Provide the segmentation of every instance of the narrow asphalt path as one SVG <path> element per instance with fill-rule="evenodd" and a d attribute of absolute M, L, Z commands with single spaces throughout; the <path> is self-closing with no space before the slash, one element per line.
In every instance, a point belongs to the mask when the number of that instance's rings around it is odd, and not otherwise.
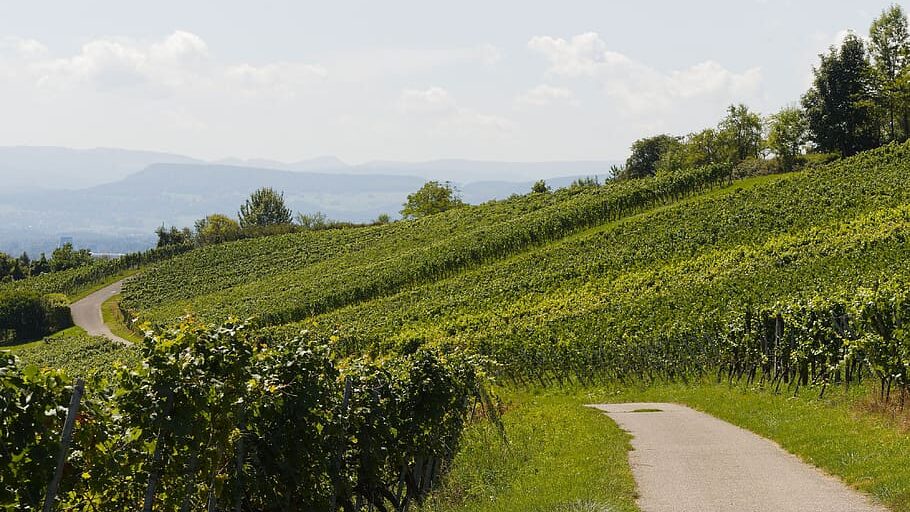
<path fill-rule="evenodd" d="M 629 459 L 639 492 L 639 506 L 643 512 L 766 512 L 886 512 L 885 508 L 873 504 L 871 500 L 838 480 L 803 462 L 771 441 L 728 423 L 681 405 L 661 403 L 628 403 L 592 406 L 603 411 L 621 427 L 633 436 Z M 660 412 L 645 412 L 655 409 Z"/>
<path fill-rule="evenodd" d="M 74 324 L 84 329 L 89 335 L 104 337 L 113 341 L 127 345 L 131 345 L 132 343 L 113 334 L 107 325 L 103 322 L 101 310 L 102 303 L 120 292 L 123 284 L 122 280 L 97 291 L 72 304 L 70 308 Z"/>

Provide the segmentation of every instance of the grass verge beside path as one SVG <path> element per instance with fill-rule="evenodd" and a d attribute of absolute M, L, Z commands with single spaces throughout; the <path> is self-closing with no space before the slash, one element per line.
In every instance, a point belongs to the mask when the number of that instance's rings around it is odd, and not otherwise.
<path fill-rule="evenodd" d="M 132 276 L 139 272 L 142 269 L 129 269 L 108 277 L 101 281 L 82 289 L 77 293 L 68 296 L 70 303 L 74 303 L 101 289 L 106 287 L 128 277 Z"/>
<path fill-rule="evenodd" d="M 124 339 L 135 344 L 139 344 L 143 341 L 141 337 L 132 331 L 125 323 L 121 312 L 119 306 L 121 298 L 121 294 L 115 294 L 105 301 L 101 306 L 102 319 L 114 335 Z"/>
<path fill-rule="evenodd" d="M 503 442 L 496 428 L 488 422 L 478 422 L 466 430 L 461 449 L 443 486 L 420 508 L 421 512 L 469 511 L 474 512 L 568 512 L 637 511 L 635 504 L 635 485 L 628 463 L 629 437 L 604 415 L 584 406 L 580 397 L 519 392 L 507 392 L 504 397 L 509 408 L 503 417 L 509 443 Z"/>
<path fill-rule="evenodd" d="M 849 485 L 872 496 L 881 503 L 896 511 L 910 512 L 910 436 L 900 415 L 870 411 L 868 407 L 873 390 L 859 387 L 846 394 L 842 389 L 831 389 L 825 398 L 819 400 L 816 390 L 806 389 L 797 397 L 754 388 L 734 387 L 722 384 L 704 384 L 699 386 L 663 385 L 641 390 L 629 389 L 610 389 L 582 392 L 590 403 L 646 401 L 682 403 L 744 428 L 774 441 L 791 453 L 841 479 Z"/>

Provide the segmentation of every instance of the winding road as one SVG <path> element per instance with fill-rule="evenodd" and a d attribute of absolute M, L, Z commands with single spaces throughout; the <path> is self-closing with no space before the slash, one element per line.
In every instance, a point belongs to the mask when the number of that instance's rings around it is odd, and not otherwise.
<path fill-rule="evenodd" d="M 876 505 L 867 497 L 785 451 L 775 443 L 731 424 L 681 405 L 665 403 L 626 403 L 592 406 L 603 411 L 621 427 L 633 436 L 629 459 L 639 492 L 638 506 L 645 512 L 886 512 L 885 508 Z"/>
<path fill-rule="evenodd" d="M 123 279 L 97 291 L 74 303 L 70 307 L 74 324 L 82 328 L 91 336 L 99 336 L 126 345 L 133 345 L 129 341 L 113 334 L 108 326 L 103 321 L 101 310 L 101 305 L 111 297 L 121 292 Z"/>

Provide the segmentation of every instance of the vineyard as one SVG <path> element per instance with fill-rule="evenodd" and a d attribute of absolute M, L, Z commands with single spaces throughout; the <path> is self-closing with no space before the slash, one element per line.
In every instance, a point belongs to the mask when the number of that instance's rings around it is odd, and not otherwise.
<path fill-rule="evenodd" d="M 133 270 L 189 251 L 192 247 L 188 245 L 176 245 L 127 254 L 115 259 L 95 261 L 85 265 L 61 271 L 50 272 L 17 281 L 0 283 L 0 346 L 13 341 L 39 338 L 62 330 L 73 325 L 69 305 L 73 296 L 129 270 Z"/>
<path fill-rule="evenodd" d="M 332 352 L 332 340 L 306 335 L 280 343 L 247 332 L 236 322 L 214 327 L 185 323 L 147 338 L 141 350 L 143 365 L 120 366 L 111 377 L 73 381 L 62 372 L 19 362 L 13 355 L 0 354 L 0 471 L 0 507 L 10 510 L 274 510 L 356 510 L 365 504 L 380 510 L 404 510 L 424 497 L 456 450 L 463 425 L 477 409 L 494 418 L 497 410 L 487 390 L 483 360 L 462 353 L 425 350 L 383 359 L 355 358 L 340 364 Z"/>
<path fill-rule="evenodd" d="M 487 205 L 452 211 L 417 221 L 370 228 L 354 233 L 324 233 L 289 236 L 278 241 L 274 249 L 268 240 L 240 242 L 193 253 L 162 265 L 126 285 L 123 307 L 149 320 L 166 321 L 189 312 L 208 320 L 216 320 L 227 310 L 242 317 L 255 317 L 258 325 L 285 324 L 342 306 L 393 293 L 408 285 L 449 277 L 465 269 L 567 236 L 581 229 L 617 219 L 727 182 L 731 170 L 724 166 L 712 166 L 670 176 L 587 188 L 568 189 L 551 194 L 534 194 Z M 182 290 L 192 290 L 190 301 L 182 298 L 162 304 L 169 297 L 180 296 Z"/>
<path fill-rule="evenodd" d="M 729 182 L 729 167 L 712 166 L 672 175 L 526 195 L 388 225 L 272 236 L 147 257 L 149 266 L 125 285 L 121 304 L 130 318 L 138 317 L 150 332 L 142 348 L 126 348 L 78 335 L 47 340 L 0 359 L 0 409 L 14 412 L 0 419 L 0 506 L 17 503 L 40 508 L 54 487 L 53 504 L 65 510 L 406 510 L 422 501 L 449 466 L 465 426 L 478 416 L 492 420 L 490 429 L 501 433 L 491 381 L 520 387 L 710 380 L 758 385 L 780 393 L 817 392 L 874 382 L 879 399 L 903 403 L 910 391 L 910 244 L 910 144 L 888 146 L 812 170 Z M 19 283 L 39 293 L 69 293 L 93 279 L 116 272 L 100 265 L 95 269 Z M 16 485 L 24 474 L 34 475 L 29 486 Z M 244 326 L 228 317 L 250 318 Z"/>
<path fill-rule="evenodd" d="M 658 375 L 661 367 L 688 368 L 669 354 L 652 354 L 650 350 L 670 350 L 650 342 L 690 332 L 693 326 L 723 325 L 729 315 L 815 295 L 846 294 L 874 284 L 883 276 L 906 275 L 907 191 L 906 147 L 884 149 L 812 173 L 759 184 L 751 188 L 676 205 L 603 229 L 594 229 L 445 279 L 320 315 L 320 324 L 345 326 L 341 336 L 351 354 L 428 342 L 441 342 L 474 347 L 502 362 L 505 372 L 514 367 L 517 379 L 550 382 L 580 374 L 582 378 L 631 374 Z M 692 355 L 679 354 L 683 359 L 704 354 L 700 341 L 692 338 Z M 291 323 L 271 330 L 288 336 L 301 327 Z"/>
<path fill-rule="evenodd" d="M 342 310 L 319 318 L 329 326 L 344 318 L 350 320 L 341 336 L 351 353 L 404 346 L 423 340 L 471 346 L 501 362 L 504 371 L 520 381 L 532 379 L 546 383 L 575 375 L 583 379 L 635 375 L 667 375 L 664 370 L 684 372 L 694 368 L 689 363 L 700 355 L 698 370 L 711 362 L 708 346 L 697 336 L 672 349 L 676 354 L 663 352 L 671 347 L 660 344 L 679 331 L 686 337 L 696 328 L 723 324 L 727 316 L 751 307 L 769 306 L 793 297 L 837 294 L 871 285 L 883 275 L 899 275 L 906 270 L 905 263 L 910 253 L 904 240 L 910 226 L 910 209 L 901 207 L 846 224 L 827 228 L 812 228 L 800 235 L 782 235 L 750 249 L 735 247 L 708 252 L 698 257 L 625 273 L 583 274 L 558 281 L 560 275 L 551 275 L 549 265 L 536 269 L 526 266 L 471 273 L 462 278 Z M 296 324 L 272 329 L 288 335 L 300 328 Z M 525 283 L 509 288 L 517 273 L 526 277 Z M 470 288 L 471 296 L 460 292 L 471 282 L 484 284 Z M 529 265 L 544 259 L 528 258 Z"/>
<path fill-rule="evenodd" d="M 420 346 L 465 347 L 498 361 L 500 373 L 515 382 L 551 384 L 574 380 L 674 378 L 716 370 L 716 361 L 734 359 L 738 369 L 755 363 L 724 352 L 730 323 L 748 313 L 840 296 L 843 303 L 887 277 L 906 276 L 908 217 L 908 145 L 893 145 L 800 174 L 754 178 L 728 186 L 728 168 L 710 167 L 679 175 L 529 195 L 437 215 L 422 220 L 356 230 L 284 236 L 269 240 L 250 240 L 192 252 L 160 264 L 126 287 L 124 303 L 133 315 L 165 323 L 186 313 L 214 322 L 226 311 L 250 318 L 270 336 L 286 340 L 310 325 L 312 318 L 338 338 L 337 350 L 346 356 L 406 351 Z M 770 380 L 793 381 L 781 365 L 760 366 L 748 375 L 775 368 Z M 182 298 L 177 290 L 193 290 Z"/>
<path fill-rule="evenodd" d="M 76 377 L 87 377 L 95 375 L 105 377 L 113 374 L 118 364 L 137 365 L 140 361 L 139 351 L 105 339 L 93 337 L 80 333 L 63 332 L 17 349 L 14 353 L 18 358 L 21 365 L 32 365 L 42 368 L 62 369 L 66 374 Z"/>
<path fill-rule="evenodd" d="M 0 284 L 0 294 L 18 291 L 28 291 L 43 294 L 63 294 L 70 295 L 126 270 L 133 269 L 160 261 L 168 259 L 191 250 L 193 246 L 183 245 L 176 245 L 128 254 L 109 260 L 101 260 L 92 264 L 57 272 L 53 272 L 44 274 L 24 280 Z"/>

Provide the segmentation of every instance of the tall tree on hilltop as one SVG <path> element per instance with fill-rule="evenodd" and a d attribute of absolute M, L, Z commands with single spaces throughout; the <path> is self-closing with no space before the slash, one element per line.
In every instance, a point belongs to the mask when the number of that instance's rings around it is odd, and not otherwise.
<path fill-rule="evenodd" d="M 404 219 L 414 219 L 442 212 L 447 210 L 464 206 L 463 202 L 452 185 L 448 182 L 441 184 L 437 181 L 429 181 L 417 191 L 407 196 L 407 201 L 400 212 Z"/>
<path fill-rule="evenodd" d="M 769 118 L 769 130 L 767 142 L 768 147 L 777 155 L 782 171 L 791 171 L 796 167 L 803 152 L 804 147 L 808 141 L 808 125 L 803 111 L 794 107 L 786 107 Z"/>
<path fill-rule="evenodd" d="M 686 145 L 689 149 L 689 159 L 688 163 L 690 167 L 698 167 L 723 162 L 725 157 L 722 136 L 719 131 L 712 128 L 708 128 L 699 132 L 691 134 L 687 137 Z"/>
<path fill-rule="evenodd" d="M 899 5 L 891 5 L 872 24 L 869 31 L 869 51 L 878 84 L 878 96 L 881 107 L 886 116 L 885 121 L 889 140 L 903 140 L 910 136 L 910 125 L 907 105 L 908 89 L 907 69 L 910 58 L 910 36 L 907 17 Z M 899 134 L 896 127 L 896 123 L 900 123 L 901 129 Z"/>
<path fill-rule="evenodd" d="M 163 223 L 160 227 L 156 228 L 155 232 L 158 238 L 157 247 L 161 248 L 164 247 L 178 245 L 183 245 L 191 243 L 193 238 L 192 233 L 188 227 L 185 227 L 181 230 L 174 226 L 167 229 Z"/>
<path fill-rule="evenodd" d="M 678 137 L 664 134 L 635 140 L 631 148 L 631 153 L 625 164 L 623 178 L 640 178 L 652 176 L 656 173 L 659 163 L 666 153 L 678 148 L 681 144 Z"/>
<path fill-rule="evenodd" d="M 67 243 L 53 251 L 50 263 L 51 270 L 55 272 L 83 266 L 91 264 L 93 260 L 89 249 L 82 249 L 76 250 L 71 243 Z"/>
<path fill-rule="evenodd" d="M 13 267 L 10 273 L 11 278 L 13 281 L 17 281 L 23 279 L 28 276 L 23 269 L 19 260 L 15 258 L 14 262 Z"/>
<path fill-rule="evenodd" d="M 8 255 L 0 251 L 0 282 L 2 282 L 11 279 L 10 275 L 13 269 L 14 259 Z"/>
<path fill-rule="evenodd" d="M 283 193 L 278 192 L 271 188 L 266 187 L 254 191 L 241 207 L 238 215 L 240 227 L 244 229 L 281 225 L 290 225 L 292 221 L 292 213 L 285 203 Z"/>
<path fill-rule="evenodd" d="M 730 105 L 727 110 L 727 115 L 718 125 L 718 136 L 725 142 L 728 149 L 727 160 L 733 163 L 737 163 L 750 158 L 757 158 L 760 154 L 762 139 L 762 120 L 760 115 L 749 110 L 747 106 L 743 104 Z"/>
<path fill-rule="evenodd" d="M 33 261 L 31 268 L 30 275 L 37 276 L 46 273 L 51 272 L 50 264 L 45 254 L 46 253 L 41 253 L 39 259 Z"/>
<path fill-rule="evenodd" d="M 813 70 L 814 76 L 813 86 L 803 97 L 802 102 L 807 118 L 812 141 L 822 152 L 837 152 L 844 156 L 849 156 L 878 146 L 880 138 L 873 101 L 872 72 L 862 40 L 854 34 L 849 34 L 844 40 L 840 48 L 832 47 L 826 55 L 820 55 L 820 65 Z"/>
<path fill-rule="evenodd" d="M 241 228 L 237 222 L 227 216 L 220 214 L 212 214 L 204 218 L 197 220 L 194 225 L 196 242 L 200 245 L 208 245 L 222 243 L 239 239 L 242 235 Z"/>

